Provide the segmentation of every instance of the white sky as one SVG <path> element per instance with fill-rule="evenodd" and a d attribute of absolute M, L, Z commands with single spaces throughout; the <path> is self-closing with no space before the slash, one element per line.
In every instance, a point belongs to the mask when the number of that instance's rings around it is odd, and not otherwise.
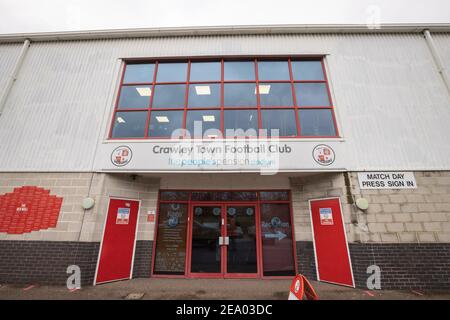
<path fill-rule="evenodd" d="M 0 0 L 0 33 L 40 32 L 55 31 L 110 29 L 152 27 L 197 26 L 271 24 L 364 24 L 369 22 L 394 23 L 450 23 L 450 0 L 444 0 L 250 0 L 127 0 Z"/>

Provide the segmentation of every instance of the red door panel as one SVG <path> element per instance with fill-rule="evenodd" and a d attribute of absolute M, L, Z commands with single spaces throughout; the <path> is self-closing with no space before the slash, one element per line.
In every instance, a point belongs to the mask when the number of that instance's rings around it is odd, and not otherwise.
<path fill-rule="evenodd" d="M 139 207 L 139 201 L 116 199 L 110 199 L 109 207 L 99 259 L 96 283 L 107 282 L 130 278 L 134 251 L 136 230 Z"/>
<path fill-rule="evenodd" d="M 310 200 L 312 222 L 314 234 L 315 251 L 317 262 L 317 266 L 319 280 L 339 284 L 350 286 L 354 286 L 351 265 L 342 217 L 340 202 L 338 198 L 333 199 L 315 200 Z"/>

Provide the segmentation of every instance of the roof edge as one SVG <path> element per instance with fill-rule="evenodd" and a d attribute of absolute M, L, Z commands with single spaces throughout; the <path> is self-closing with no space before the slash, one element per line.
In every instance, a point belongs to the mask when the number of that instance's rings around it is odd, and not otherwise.
<path fill-rule="evenodd" d="M 332 34 L 359 33 L 421 33 L 425 30 L 429 30 L 432 32 L 450 32 L 450 23 L 438 23 L 434 24 L 383 24 L 376 28 L 370 25 L 358 24 L 334 24 L 288 25 L 252 25 L 230 26 L 171 27 L 163 28 L 145 28 L 123 29 L 96 30 L 28 33 L 0 34 L 0 43 L 7 43 L 22 42 L 27 39 L 31 41 L 57 41 L 80 40 L 152 37 L 198 36 L 217 35 L 238 35 L 281 34 L 295 34 L 334 33 Z"/>

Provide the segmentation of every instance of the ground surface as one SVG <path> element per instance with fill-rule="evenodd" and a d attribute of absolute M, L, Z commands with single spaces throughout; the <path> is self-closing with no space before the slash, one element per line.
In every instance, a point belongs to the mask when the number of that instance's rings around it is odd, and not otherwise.
<path fill-rule="evenodd" d="M 117 282 L 95 286 L 84 287 L 79 290 L 71 291 L 64 287 L 31 285 L 0 285 L 0 299 L 123 299 L 131 293 L 137 293 L 144 294 L 141 299 L 270 299 L 287 299 L 291 280 L 237 280 L 183 279 L 132 279 L 134 280 Z M 367 300 L 386 299 L 443 299 L 450 300 L 450 292 L 397 291 L 369 291 L 316 282 L 311 282 L 321 299 Z"/>

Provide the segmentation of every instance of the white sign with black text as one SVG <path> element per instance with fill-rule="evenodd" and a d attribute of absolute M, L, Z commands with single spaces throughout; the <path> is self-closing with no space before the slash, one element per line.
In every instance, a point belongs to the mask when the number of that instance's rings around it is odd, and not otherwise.
<path fill-rule="evenodd" d="M 417 188 L 417 184 L 413 172 L 358 172 L 358 177 L 360 189 L 413 189 Z"/>

